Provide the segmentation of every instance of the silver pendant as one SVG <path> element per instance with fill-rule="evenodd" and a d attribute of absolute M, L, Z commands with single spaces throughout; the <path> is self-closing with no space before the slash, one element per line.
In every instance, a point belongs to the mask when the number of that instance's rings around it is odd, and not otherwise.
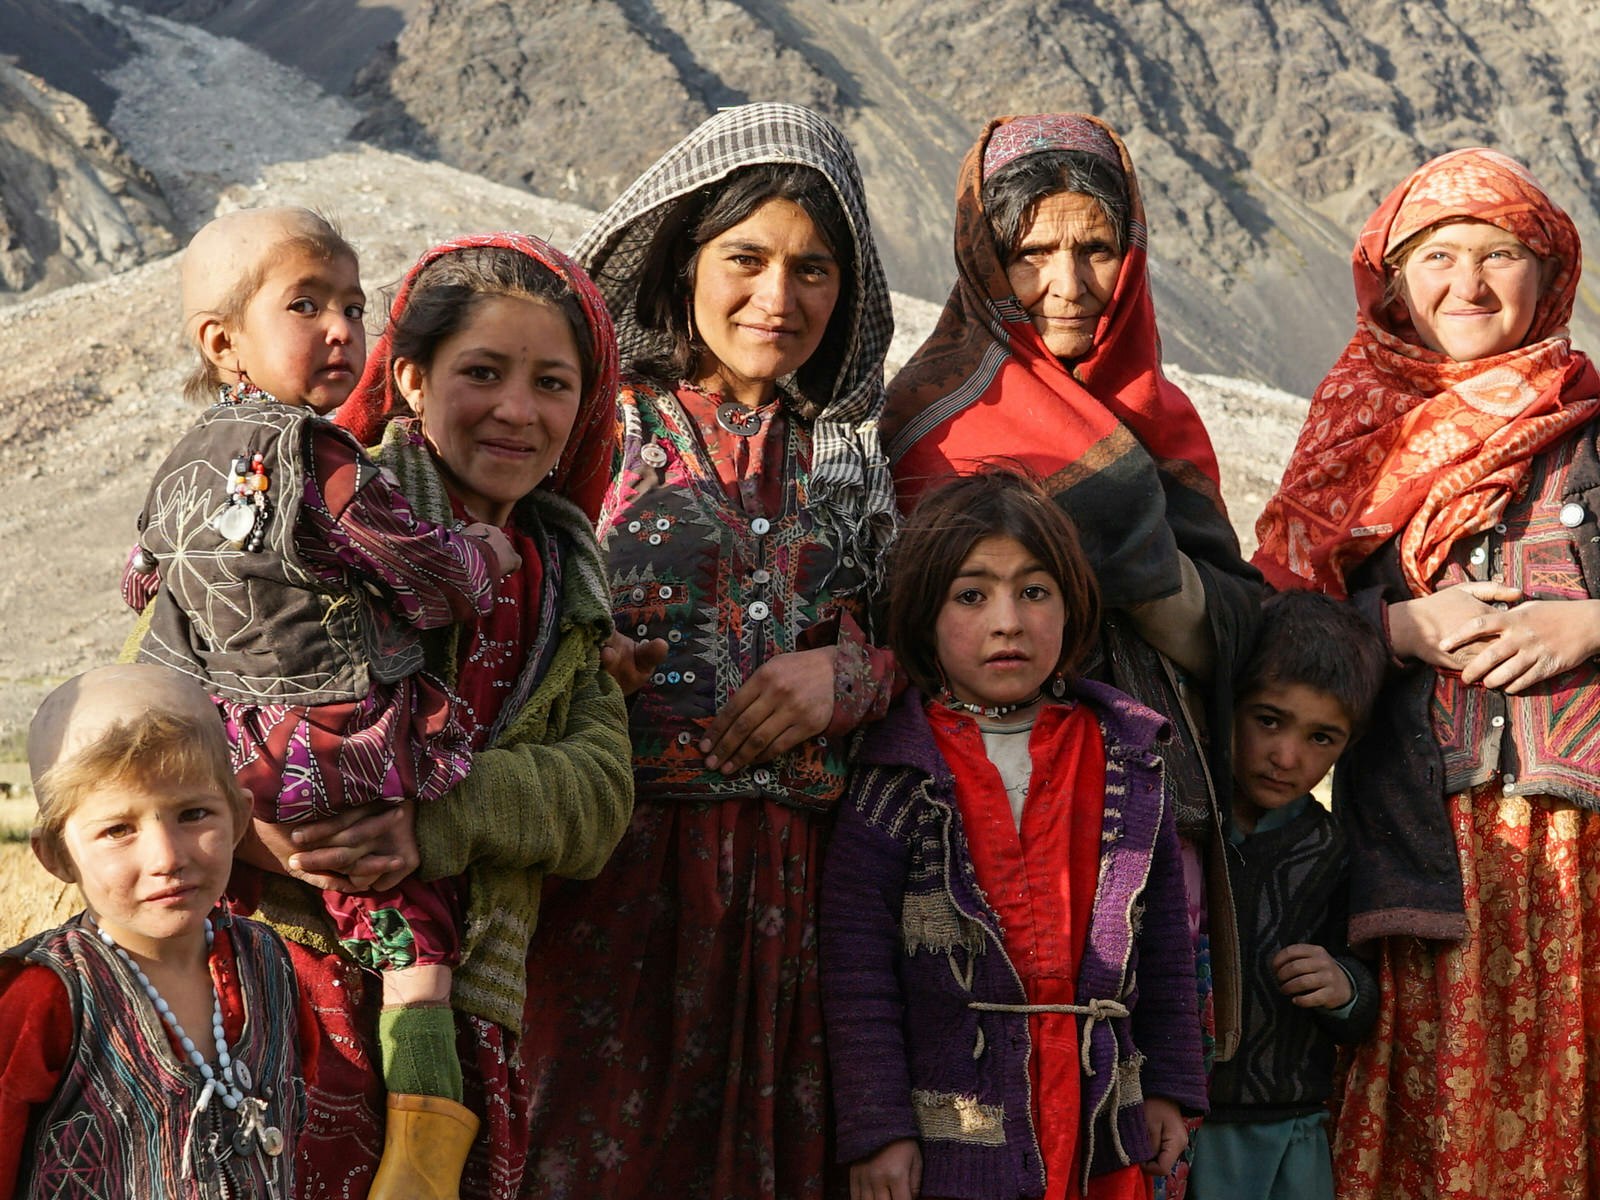
<path fill-rule="evenodd" d="M 236 546 L 241 546 L 253 530 L 255 522 L 255 509 L 230 503 L 220 512 L 213 517 L 210 523 L 213 529 L 227 541 Z"/>
<path fill-rule="evenodd" d="M 719 425 L 727 431 L 741 437 L 750 437 L 759 432 L 762 426 L 762 418 L 759 413 L 748 409 L 735 400 L 728 400 L 719 405 L 716 411 L 716 418 Z"/>

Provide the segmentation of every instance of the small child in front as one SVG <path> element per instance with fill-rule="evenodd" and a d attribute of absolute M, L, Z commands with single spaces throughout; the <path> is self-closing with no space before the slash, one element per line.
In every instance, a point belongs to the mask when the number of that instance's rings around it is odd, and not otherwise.
<path fill-rule="evenodd" d="M 365 367 L 364 297 L 355 251 L 325 218 L 300 207 L 230 212 L 201 227 L 183 254 L 181 284 L 185 331 L 199 354 L 188 396 L 210 404 L 159 468 L 139 520 L 139 539 L 122 578 L 125 599 L 150 619 L 138 656 L 194 677 L 215 697 L 225 721 L 238 780 L 253 796 L 256 816 L 275 824 L 324 817 L 375 803 L 430 802 L 452 789 L 471 769 L 471 741 L 458 696 L 425 671 L 418 632 L 484 616 L 495 607 L 494 582 L 521 562 L 503 530 L 488 524 L 438 526 L 417 519 L 403 495 L 350 435 L 322 417 L 351 395 Z M 452 881 L 354 880 L 360 890 L 323 892 L 323 902 L 342 947 L 383 981 L 379 1041 L 390 1102 L 392 1133 L 418 1128 L 429 1150 L 392 1139 L 384 1181 L 407 1180 L 412 1156 L 432 1158 L 441 1180 L 459 1169 L 479 1123 L 464 1101 L 450 994 L 459 954 L 463 905 Z"/>
<path fill-rule="evenodd" d="M 31 847 L 47 871 L 80 889 L 85 911 L 0 956 L 0 1196 L 290 1199 L 294 1192 L 293 1149 L 302 1121 L 313 1017 L 301 1006 L 288 953 L 275 932 L 217 907 L 250 813 L 249 795 L 237 786 L 219 713 L 198 684 L 162 667 L 141 664 L 99 668 L 70 680 L 46 697 L 28 731 L 28 760 L 39 812 Z"/>
<path fill-rule="evenodd" d="M 839 1161 L 850 1164 L 852 1196 L 908 1200 L 915 1196 L 987 1200 L 1145 1197 L 1187 1144 L 1184 1115 L 1204 1112 L 1206 1097 L 1179 843 L 1157 751 L 1167 729 L 1159 716 L 1111 688 L 1075 678 L 1097 632 L 1097 589 L 1071 523 L 1036 483 L 1010 471 L 991 470 L 942 485 L 923 499 L 898 538 L 890 569 L 888 640 L 914 687 L 865 735 L 824 867 L 820 935 L 824 1016 L 833 1077 Z"/>
<path fill-rule="evenodd" d="M 1323 594 L 1300 591 L 1275 596 L 1264 605 L 1258 640 L 1236 684 L 1233 825 L 1230 863 L 1237 914 L 1244 992 L 1241 1041 L 1235 1057 L 1215 1068 L 1211 1085 L 1211 1116 L 1196 1134 L 1189 1186 L 1192 1200 L 1332 1200 L 1334 1195 L 1326 1107 L 1334 1086 L 1335 1045 L 1364 1038 L 1376 1014 L 1378 988 L 1370 970 L 1346 945 L 1348 856 L 1342 828 L 1310 793 L 1365 724 L 1386 671 L 1387 654 L 1379 634 L 1356 610 Z"/>

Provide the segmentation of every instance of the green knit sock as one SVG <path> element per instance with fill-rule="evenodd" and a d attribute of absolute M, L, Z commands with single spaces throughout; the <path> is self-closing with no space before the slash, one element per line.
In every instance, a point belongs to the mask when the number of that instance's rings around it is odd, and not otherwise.
<path fill-rule="evenodd" d="M 387 1008 L 380 1011 L 378 1034 L 383 1079 L 389 1093 L 437 1096 L 461 1103 L 464 1099 L 462 1070 L 455 1046 L 455 1027 L 452 1011 L 447 1005 Z"/>

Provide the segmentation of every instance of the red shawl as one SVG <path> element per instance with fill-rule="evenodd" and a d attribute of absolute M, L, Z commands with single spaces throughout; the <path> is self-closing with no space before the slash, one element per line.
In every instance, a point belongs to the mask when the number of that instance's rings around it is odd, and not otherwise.
<path fill-rule="evenodd" d="M 1424 165 L 1390 194 L 1366 223 L 1354 251 L 1353 266 L 1358 312 L 1354 337 L 1317 390 L 1278 491 L 1259 519 L 1256 564 L 1277 588 L 1313 587 L 1342 596 L 1348 572 L 1397 534 L 1401 567 L 1414 594 L 1425 594 L 1455 541 L 1492 527 L 1527 475 L 1533 455 L 1594 415 L 1600 406 L 1600 377 L 1586 355 L 1572 350 L 1567 332 L 1581 267 L 1581 244 L 1574 224 L 1517 162 L 1495 151 L 1478 148 L 1450 152 Z M 1489 358 L 1460 362 L 1421 346 L 1402 305 L 1386 304 L 1385 291 L 1392 273 L 1383 260 L 1412 236 L 1439 223 L 1463 219 L 1485 221 L 1511 233 L 1541 259 L 1556 264 L 1523 346 Z"/>
<path fill-rule="evenodd" d="M 576 296 L 587 323 L 596 366 L 562 455 L 552 474 L 538 485 L 570 498 L 594 520 L 610 476 L 612 440 L 588 435 L 615 418 L 619 373 L 617 347 L 612 322 L 600 292 L 576 261 L 537 237 L 513 232 L 464 236 L 433 247 L 407 272 L 390 309 L 390 329 L 406 308 L 414 282 L 426 266 L 454 251 L 492 247 L 511 249 L 530 257 L 563 279 Z M 388 327 L 369 353 L 362 379 L 334 419 L 368 445 L 376 445 L 388 420 L 410 414 L 393 381 L 390 331 Z"/>
<path fill-rule="evenodd" d="M 1064 114 L 1044 117 L 1001 117 L 990 123 L 964 161 L 958 184 L 955 242 L 958 281 L 933 332 L 891 384 L 881 428 L 903 508 L 909 509 L 929 484 L 989 461 L 1019 462 L 1045 478 L 1048 488 L 1078 522 L 1109 604 L 1116 607 L 1176 591 L 1176 562 L 1171 553 L 1151 555 L 1148 544 L 1116 541 L 1122 531 L 1168 527 L 1192 559 L 1227 555 L 1190 547 L 1188 536 L 1232 542 L 1219 489 L 1219 471 L 1207 432 L 1188 398 L 1164 377 L 1147 273 L 1144 210 L 1135 171 L 1122 141 L 1094 116 Z M 1010 286 L 980 198 L 984 174 L 1022 154 L 1071 148 L 1099 154 L 1123 173 L 1129 192 L 1128 244 L 1113 296 L 1099 322 L 1091 352 L 1069 368 L 1050 353 Z"/>

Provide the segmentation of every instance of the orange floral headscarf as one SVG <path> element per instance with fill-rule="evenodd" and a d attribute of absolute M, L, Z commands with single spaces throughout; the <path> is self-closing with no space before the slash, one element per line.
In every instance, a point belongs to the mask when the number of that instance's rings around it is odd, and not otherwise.
<path fill-rule="evenodd" d="M 1456 541 L 1492 527 L 1525 480 L 1535 454 L 1600 411 L 1600 377 L 1586 355 L 1572 350 L 1567 330 L 1581 268 L 1581 244 L 1575 225 L 1519 163 L 1493 150 L 1477 148 L 1449 152 L 1424 165 L 1390 194 L 1367 222 L 1354 249 L 1353 268 L 1358 311 L 1355 335 L 1316 392 L 1278 491 L 1258 519 L 1255 564 L 1276 588 L 1312 587 L 1342 596 L 1349 572 L 1391 538 L 1397 538 L 1401 567 L 1414 594 L 1425 594 Z M 1498 355 L 1459 363 L 1422 345 L 1403 307 L 1386 297 L 1392 271 L 1384 260 L 1414 235 L 1437 224 L 1476 219 L 1508 231 L 1546 263 L 1551 273 L 1523 346 Z"/>

